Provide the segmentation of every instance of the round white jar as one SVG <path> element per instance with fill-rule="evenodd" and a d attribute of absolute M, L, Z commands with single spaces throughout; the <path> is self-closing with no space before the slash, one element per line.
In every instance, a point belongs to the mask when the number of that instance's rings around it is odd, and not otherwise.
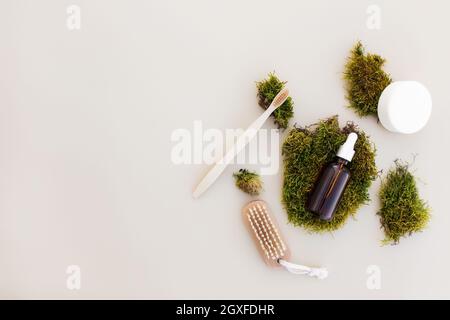
<path fill-rule="evenodd" d="M 430 118 L 432 107 L 432 101 L 430 93 L 425 86 L 418 82 L 414 81 L 396 81 L 387 86 L 381 94 L 378 104 L 378 116 L 381 123 L 388 131 L 409 134 L 417 132 L 423 128 Z"/>

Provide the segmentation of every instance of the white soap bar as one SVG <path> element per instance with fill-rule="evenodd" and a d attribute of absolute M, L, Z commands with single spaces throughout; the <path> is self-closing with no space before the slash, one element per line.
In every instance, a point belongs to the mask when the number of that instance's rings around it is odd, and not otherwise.
<path fill-rule="evenodd" d="M 381 94 L 378 104 L 378 116 L 381 123 L 386 129 L 393 132 L 409 134 L 417 132 L 423 128 L 430 118 L 432 107 L 432 101 L 430 93 L 425 86 L 418 82 L 414 81 L 396 81 L 387 86 Z"/>

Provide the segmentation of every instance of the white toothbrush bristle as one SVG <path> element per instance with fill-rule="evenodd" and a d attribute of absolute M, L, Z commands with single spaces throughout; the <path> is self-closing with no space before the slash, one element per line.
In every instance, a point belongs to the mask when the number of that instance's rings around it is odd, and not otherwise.
<path fill-rule="evenodd" d="M 278 108 L 281 104 L 282 105 L 289 96 L 289 90 L 285 88 L 284 88 L 276 95 L 272 103 L 274 106 Z"/>

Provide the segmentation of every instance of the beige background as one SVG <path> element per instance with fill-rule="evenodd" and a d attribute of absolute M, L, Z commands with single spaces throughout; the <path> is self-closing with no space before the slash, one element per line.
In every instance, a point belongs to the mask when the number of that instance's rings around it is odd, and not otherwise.
<path fill-rule="evenodd" d="M 448 40 L 450 5 L 445 1 L 208 1 L 2 0 L 0 6 L 0 298 L 262 298 L 270 299 L 351 298 L 449 298 L 450 242 L 449 186 L 450 46 Z M 433 208 L 433 217 L 427 231 L 402 241 L 399 246 L 379 246 L 383 236 L 376 216 L 378 181 L 370 188 L 373 201 L 342 229 L 331 235 L 313 235 L 289 225 L 280 203 L 281 174 L 266 177 L 263 198 L 270 204 L 290 245 L 296 262 L 328 266 L 331 276 L 323 282 L 267 268 L 260 259 L 240 219 L 240 208 L 251 199 L 234 188 L 231 174 L 237 167 L 232 165 L 204 196 L 194 201 L 190 192 L 208 166 L 171 164 L 171 133 L 178 128 L 192 129 L 194 120 L 202 120 L 205 127 L 222 129 L 245 127 L 262 112 L 256 103 L 254 82 L 273 70 L 288 83 L 295 102 L 295 122 L 305 125 L 338 113 L 342 123 L 353 119 L 372 137 L 378 148 L 377 165 L 385 171 L 397 157 L 410 160 L 418 153 L 414 166 L 421 193 Z M 429 125 L 418 134 L 407 136 L 388 133 L 372 119 L 360 119 L 346 108 L 341 78 L 345 58 L 356 39 L 361 39 L 370 50 L 388 58 L 387 69 L 396 80 L 419 80 L 430 89 L 435 107 Z M 81 31 L 68 31 L 66 9 L 71 3 L 81 6 Z M 73 264 L 81 266 L 81 290 L 66 289 L 66 267 Z M 381 30 L 368 30 L 366 7 L 376 3 L 381 9 Z M 381 270 L 381 290 L 369 290 L 366 286 L 368 265 L 378 265 Z"/>

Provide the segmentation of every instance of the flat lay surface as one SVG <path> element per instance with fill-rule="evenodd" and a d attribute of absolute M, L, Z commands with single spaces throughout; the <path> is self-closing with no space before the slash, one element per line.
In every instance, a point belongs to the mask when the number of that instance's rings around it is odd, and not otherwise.
<path fill-rule="evenodd" d="M 450 268 L 449 160 L 450 122 L 449 59 L 450 3 L 443 1 L 360 1 L 242 1 L 172 0 L 168 1 L 46 0 L 38 1 L 10 0 L 0 1 L 0 298 L 45 298 L 77 299 L 88 298 L 285 299 L 335 299 L 450 298 Z M 424 231 L 400 240 L 399 245 L 381 245 L 384 238 L 378 215 L 380 178 L 373 182 L 369 190 L 371 200 L 334 233 L 315 234 L 289 224 L 281 199 L 283 172 L 280 145 L 292 125 L 305 126 L 338 114 L 341 126 L 353 120 L 375 143 L 377 168 L 386 173 L 399 158 L 410 162 L 421 196 L 431 206 L 431 219 Z M 287 130 L 280 132 L 279 147 L 270 149 L 272 169 L 262 175 L 263 192 L 254 198 L 236 188 L 233 173 L 242 168 L 261 169 L 261 165 L 231 164 L 205 193 L 195 200 L 191 192 L 212 165 L 196 157 L 198 149 L 206 147 L 196 139 L 198 131 L 245 129 L 264 111 L 258 104 L 256 84 L 273 71 L 285 82 L 294 103 L 294 115 Z M 343 73 L 346 58 L 358 39 L 370 51 L 387 59 L 384 69 L 395 80 L 420 81 L 430 92 L 434 106 L 428 124 L 419 132 L 409 135 L 388 132 L 373 116 L 361 118 L 346 106 Z M 265 265 L 242 219 L 242 207 L 255 198 L 266 201 L 290 249 L 292 262 L 328 268 L 329 276 L 323 280 L 293 274 Z M 192 138 L 191 162 L 179 164 L 174 158 L 175 138 L 180 131 Z M 263 129 L 276 129 L 272 117 L 264 124 Z"/>

